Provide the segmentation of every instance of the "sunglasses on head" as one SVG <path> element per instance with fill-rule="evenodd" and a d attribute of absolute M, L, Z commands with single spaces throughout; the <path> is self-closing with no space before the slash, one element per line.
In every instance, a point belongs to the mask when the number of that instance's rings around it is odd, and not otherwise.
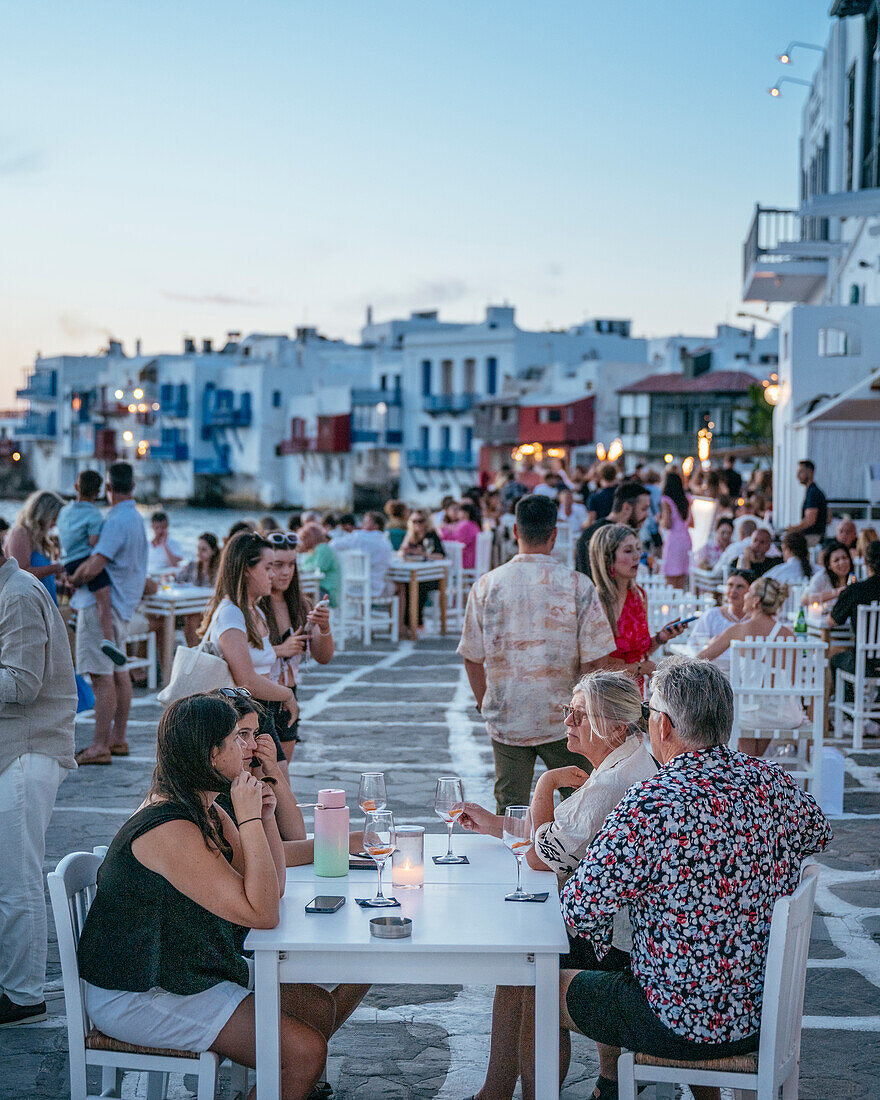
<path fill-rule="evenodd" d="M 267 541 L 276 547 L 286 547 L 294 548 L 298 545 L 299 539 L 296 533 L 275 531 L 268 534 Z"/>
<path fill-rule="evenodd" d="M 252 698 L 252 694 L 248 689 L 241 687 L 223 687 L 218 689 L 218 693 L 222 696 L 228 698 Z"/>

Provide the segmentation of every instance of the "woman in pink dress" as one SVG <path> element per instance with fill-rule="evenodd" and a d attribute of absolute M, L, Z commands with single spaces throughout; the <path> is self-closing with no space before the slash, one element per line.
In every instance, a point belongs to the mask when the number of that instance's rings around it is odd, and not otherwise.
<path fill-rule="evenodd" d="M 456 521 L 441 528 L 441 538 L 448 541 L 459 542 L 463 544 L 462 558 L 462 569 L 473 569 L 476 564 L 476 551 L 477 539 L 481 529 L 476 521 L 477 515 L 476 507 L 471 500 L 465 499 L 457 504 Z"/>
<path fill-rule="evenodd" d="M 678 589 L 686 588 L 690 564 L 691 540 L 689 528 L 693 526 L 693 519 L 690 506 L 690 498 L 685 493 L 681 479 L 677 473 L 671 471 L 667 475 L 662 491 L 660 526 L 668 532 L 663 551 L 663 572 L 668 583 Z"/>

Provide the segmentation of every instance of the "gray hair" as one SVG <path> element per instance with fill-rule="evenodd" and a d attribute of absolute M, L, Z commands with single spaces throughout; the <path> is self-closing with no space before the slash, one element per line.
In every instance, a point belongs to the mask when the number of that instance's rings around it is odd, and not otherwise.
<path fill-rule="evenodd" d="M 630 736 L 642 733 L 641 696 L 635 680 L 624 672 L 610 671 L 599 671 L 587 674 L 575 685 L 573 692 L 584 695 L 586 716 L 594 733 L 602 740 L 613 746 L 621 744 Z M 625 727 L 622 736 L 618 733 L 621 727 Z"/>
<path fill-rule="evenodd" d="M 729 681 L 720 669 L 710 661 L 681 657 L 667 657 L 659 663 L 652 677 L 652 689 L 672 724 L 679 739 L 691 749 L 706 749 L 728 744 L 733 722 L 733 694 Z"/>

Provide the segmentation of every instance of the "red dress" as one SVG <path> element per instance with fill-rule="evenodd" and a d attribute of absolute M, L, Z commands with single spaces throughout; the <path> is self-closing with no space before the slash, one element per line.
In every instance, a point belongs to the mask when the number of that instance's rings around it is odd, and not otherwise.
<path fill-rule="evenodd" d="M 648 625 L 645 593 L 639 586 L 633 586 L 628 591 L 618 619 L 616 635 L 617 646 L 612 656 L 620 658 L 628 664 L 634 664 L 646 658 L 651 646 L 651 637 Z M 640 685 L 643 677 L 639 677 Z"/>

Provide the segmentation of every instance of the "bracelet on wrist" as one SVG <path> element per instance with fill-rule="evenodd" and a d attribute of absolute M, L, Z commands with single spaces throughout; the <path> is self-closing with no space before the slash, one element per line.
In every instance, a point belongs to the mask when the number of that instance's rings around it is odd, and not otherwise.
<path fill-rule="evenodd" d="M 327 631 L 324 631 L 319 628 L 319 635 L 323 637 L 331 636 L 332 632 L 332 627 L 328 627 Z"/>
<path fill-rule="evenodd" d="M 262 817 L 254 817 L 238 823 L 238 827 L 239 829 L 245 824 L 256 821 L 262 821 Z"/>

